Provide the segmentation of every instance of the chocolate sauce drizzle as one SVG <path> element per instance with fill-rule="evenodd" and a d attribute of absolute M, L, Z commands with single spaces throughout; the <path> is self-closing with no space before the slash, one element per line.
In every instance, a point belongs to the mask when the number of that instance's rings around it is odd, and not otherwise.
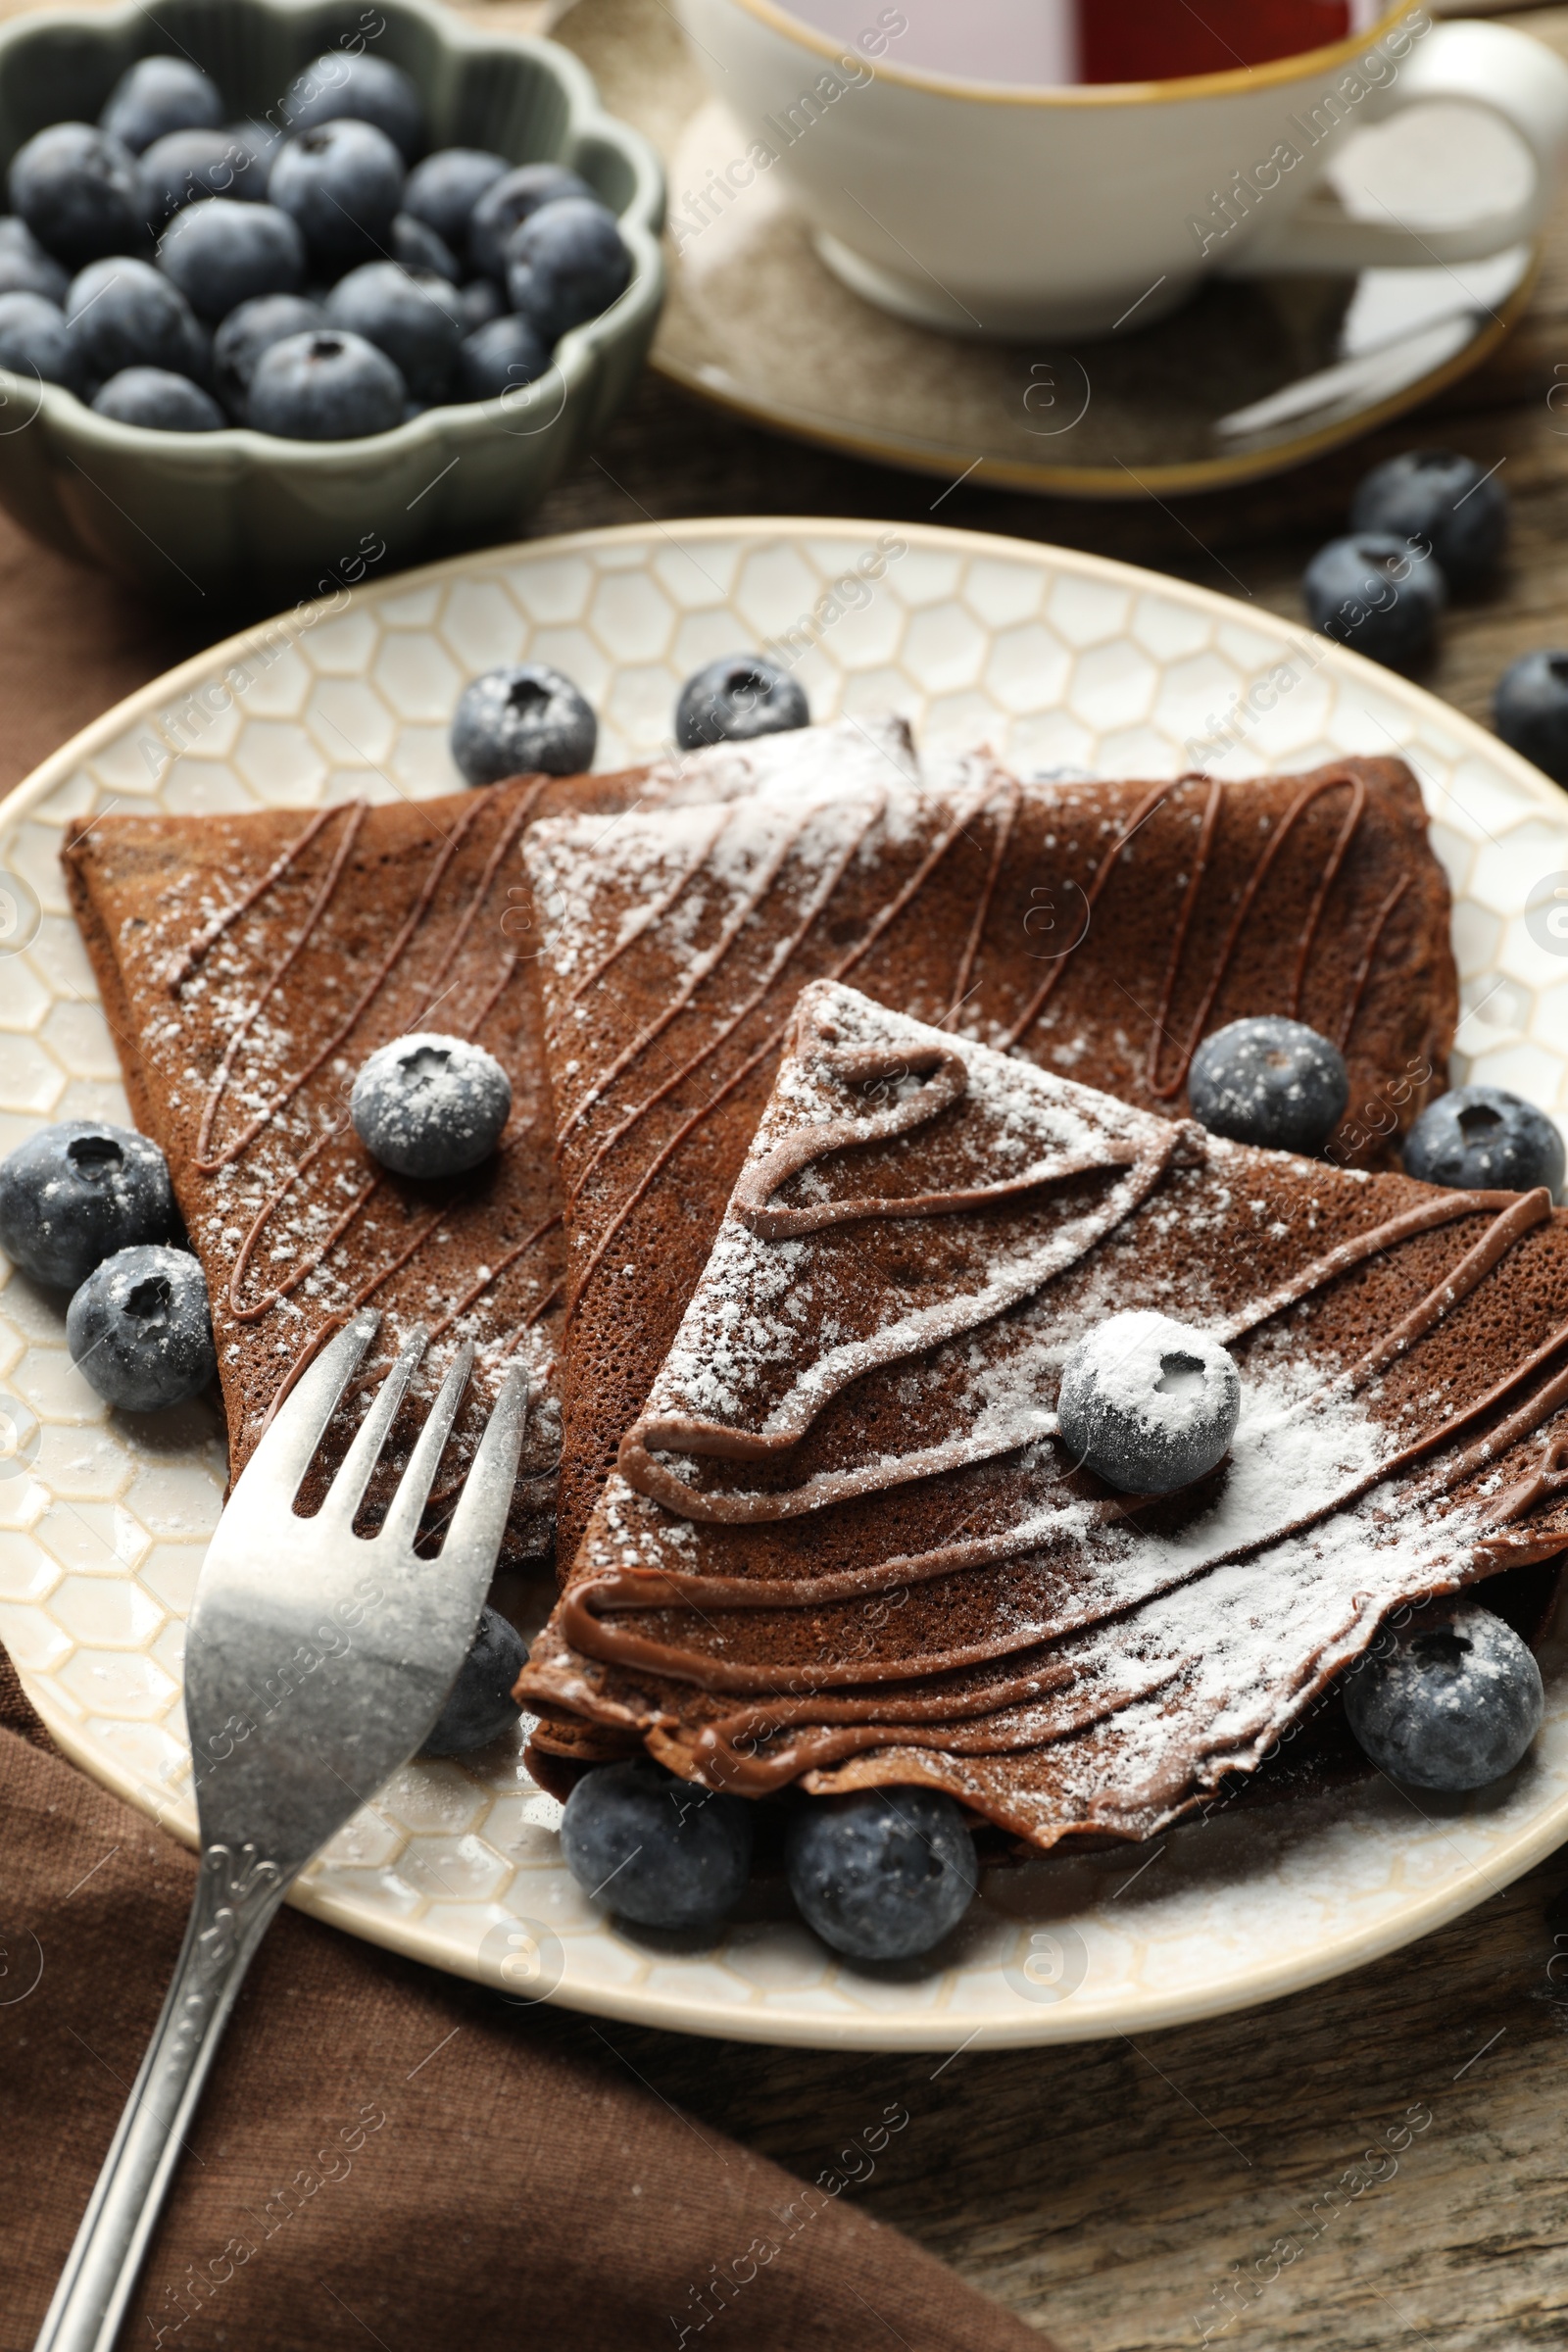
<path fill-rule="evenodd" d="M 292 1074 L 280 1074 L 269 1101 L 222 1142 L 217 1140 L 218 1121 L 245 1041 L 319 931 L 356 847 L 369 804 L 359 799 L 317 812 L 263 875 L 209 922 L 171 969 L 166 985 L 176 1002 L 219 941 L 286 878 L 334 819 L 342 820 L 324 871 L 299 926 L 266 969 L 251 1004 L 237 1021 L 205 1095 L 197 1140 L 195 1169 L 210 1178 L 238 1163 L 374 1011 L 387 983 L 435 906 L 441 886 L 487 804 L 477 795 L 439 842 L 410 907 L 357 999 L 317 1051 Z M 257 1324 L 327 1261 L 386 1183 L 372 1163 L 327 1232 L 264 1292 L 246 1299 L 247 1277 L 266 1229 L 286 1199 L 322 1155 L 353 1133 L 347 1112 L 328 1122 L 262 1201 L 241 1240 L 225 1286 L 229 1311 L 239 1323 Z M 541 776 L 509 808 L 407 1026 L 416 1027 L 443 995 L 466 943 L 547 781 Z M 332 1312 L 292 1364 L 271 1411 L 326 1340 L 418 1254 L 467 1196 L 461 1186 L 386 1260 L 373 1264 L 347 1306 Z M 559 1215 L 548 1218 L 484 1271 L 429 1335 L 437 1340 L 561 1221 Z M 498 976 L 466 1022 L 448 1025 L 455 1036 L 477 1037 L 518 972 L 518 955 L 510 949 L 501 956 Z M 510 1353 L 555 1299 L 554 1292 L 538 1303 L 507 1344 Z M 517 1146 L 510 1132 L 498 1147 L 503 1152 Z"/>
<path fill-rule="evenodd" d="M 1213 968 L 1169 1074 L 1159 1077 L 1160 1055 L 1227 786 L 1190 774 L 1152 787 L 1112 838 L 1083 891 L 1087 918 L 1080 936 L 1055 960 L 999 1041 L 1009 1050 L 1020 1049 L 1061 984 L 1089 929 L 1095 907 L 1136 835 L 1187 783 L 1207 782 L 1193 865 L 1149 1033 L 1145 1076 L 1155 1101 L 1169 1102 L 1179 1095 L 1251 912 L 1282 852 L 1312 806 L 1331 792 L 1347 794 L 1346 813 L 1325 858 L 1294 953 L 1288 1010 L 1298 1014 L 1312 954 L 1330 896 L 1365 815 L 1369 796 L 1365 780 L 1351 769 L 1331 768 L 1304 783 L 1257 854 L 1218 949 Z M 994 833 L 985 875 L 938 1026 L 951 1027 L 984 982 L 975 976 L 1001 875 L 1026 789 L 1004 771 L 987 762 L 977 784 L 955 795 L 948 817 L 915 869 L 870 918 L 852 945 L 812 976 L 832 981 L 850 979 L 981 817 L 993 816 Z M 887 796 L 869 796 L 862 825 L 830 860 L 794 928 L 778 945 L 740 1006 L 718 1018 L 701 1044 L 618 1117 L 568 1180 L 568 1218 L 592 1180 L 651 1113 L 704 1067 L 784 978 L 814 927 L 829 920 L 842 878 L 889 806 Z M 762 907 L 815 813 L 809 807 L 795 827 L 786 829 L 711 946 L 693 958 L 667 1002 L 588 1084 L 557 1125 L 564 1146 L 600 1101 L 641 1063 L 681 1013 L 694 1007 Z M 566 1301 L 569 1324 L 631 1214 L 701 1128 L 751 1076 L 778 1054 L 792 1015 L 785 1009 L 736 1070 L 681 1120 L 618 1201 L 574 1275 Z M 570 987 L 567 1002 L 581 1002 L 636 943 L 657 932 L 706 871 L 738 809 L 726 807 L 666 885 Z M 1376 916 L 1337 1026 L 1342 1051 L 1352 1033 L 1389 921 L 1409 886 L 1407 876 L 1388 895 Z"/>
<path fill-rule="evenodd" d="M 1033 1503 L 1014 1526 L 950 1538 L 929 1549 L 804 1577 L 706 1574 L 657 1566 L 592 1567 L 567 1588 L 557 1612 L 560 1637 L 579 1655 L 748 1701 L 698 1728 L 685 1750 L 716 1785 L 759 1794 L 856 1752 L 894 1745 L 999 1754 L 1090 1728 L 1180 1674 L 1168 1664 L 1144 1684 L 1129 1673 L 1076 1690 L 1076 1667 L 1060 1646 L 1218 1569 L 1299 1536 L 1434 1456 L 1443 1456 L 1390 1507 L 1434 1506 L 1540 1429 L 1568 1399 L 1567 1323 L 1481 1395 L 1443 1406 L 1433 1426 L 1298 1513 L 1139 1587 L 1135 1597 L 1088 1595 L 1058 1611 L 1049 1636 L 1028 1625 L 928 1652 L 831 1658 L 793 1667 L 781 1693 L 778 1666 L 639 1634 L 636 1618 L 676 1608 L 695 1610 L 710 1629 L 729 1611 L 816 1611 L 1026 1556 L 1050 1534 L 1050 1489 L 1063 1489 L 1072 1467 L 1038 1473 Z M 761 1493 L 699 1488 L 671 1458 L 782 1462 L 851 1379 L 962 1341 L 1106 1242 L 1177 1164 L 1198 1162 L 1211 1147 L 1200 1129 L 1127 1111 L 1099 1137 L 1100 1148 L 997 1183 L 785 1204 L 777 1196 L 808 1167 L 961 1113 L 968 1082 L 964 1057 L 936 1045 L 906 1053 L 838 1049 L 803 1002 L 800 1019 L 811 1069 L 847 1094 L 894 1077 L 925 1081 L 880 1109 L 804 1125 L 750 1162 L 733 1194 L 732 1216 L 761 1246 L 864 1221 L 961 1215 L 1004 1199 L 1050 1200 L 1068 1180 L 1096 1168 L 1118 1179 L 1094 1208 L 1007 1268 L 1005 1281 L 901 1317 L 846 1353 L 841 1378 L 812 1363 L 758 1430 L 652 1404 L 621 1443 L 618 1471 L 633 1493 L 695 1524 L 775 1523 L 1040 1444 L 1042 1431 L 962 1438 Z M 1305 1417 L 1363 1389 L 1438 1329 L 1552 1212 L 1548 1194 L 1454 1191 L 1426 1199 L 1337 1246 L 1214 1327 L 1215 1337 L 1232 1344 L 1381 1254 L 1462 1219 L 1491 1218 L 1425 1295 L 1367 1349 L 1291 1410 Z M 1517 1524 L 1568 1489 L 1568 1430 L 1550 1435 L 1530 1472 L 1485 1501 L 1478 1533 L 1464 1547 L 1476 1572 L 1560 1551 L 1565 1532 Z M 1111 1496 L 1089 1505 L 1087 1525 L 1113 1529 L 1164 1497 Z M 1022 1649 L 1017 1668 L 1003 1673 L 998 1662 Z"/>

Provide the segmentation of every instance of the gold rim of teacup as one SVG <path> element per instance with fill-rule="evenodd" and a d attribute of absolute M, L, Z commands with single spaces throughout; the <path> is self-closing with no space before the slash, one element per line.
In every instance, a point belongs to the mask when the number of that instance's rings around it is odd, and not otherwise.
<path fill-rule="evenodd" d="M 1371 26 L 1337 42 L 1255 66 L 1170 79 L 1117 83 L 1016 86 L 972 80 L 895 64 L 885 57 L 856 56 L 877 77 L 933 95 L 961 98 L 973 103 L 1020 106 L 1120 106 L 1177 102 L 1205 97 L 1229 95 L 1314 76 L 1373 50 L 1396 26 L 1426 17 L 1424 7 L 1401 0 Z M 731 0 L 737 6 L 773 30 L 835 64 L 844 58 L 848 46 L 770 0 Z"/>

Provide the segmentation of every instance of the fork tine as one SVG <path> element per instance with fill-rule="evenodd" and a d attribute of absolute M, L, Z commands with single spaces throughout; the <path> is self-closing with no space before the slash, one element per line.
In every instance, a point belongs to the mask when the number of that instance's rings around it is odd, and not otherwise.
<path fill-rule="evenodd" d="M 443 1452 L 472 1368 L 474 1353 L 472 1343 L 466 1342 L 460 1347 L 423 1427 L 380 1531 L 392 1544 L 412 1547 Z"/>
<path fill-rule="evenodd" d="M 320 1511 L 324 1522 L 328 1514 L 335 1516 L 341 1525 L 350 1526 L 365 1494 L 407 1387 L 428 1345 L 428 1334 L 421 1325 L 416 1329 L 385 1378 L 330 1487 Z"/>
<path fill-rule="evenodd" d="M 291 1504 L 344 1392 L 379 1328 L 381 1317 L 374 1309 L 361 1310 L 307 1368 L 260 1441 L 234 1491 L 244 1486 L 254 1498 L 270 1485 Z"/>
<path fill-rule="evenodd" d="M 526 1369 L 514 1365 L 504 1380 L 439 1553 L 441 1566 L 473 1583 L 476 1609 L 489 1583 L 506 1526 L 531 1396 L 531 1383 Z"/>

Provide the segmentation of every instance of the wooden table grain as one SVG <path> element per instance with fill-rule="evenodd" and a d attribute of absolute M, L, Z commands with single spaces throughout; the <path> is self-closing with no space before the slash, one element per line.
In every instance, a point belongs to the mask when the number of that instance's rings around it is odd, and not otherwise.
<path fill-rule="evenodd" d="M 1503 1889 L 1477 1885 L 1478 1907 L 1436 1936 L 1351 1977 L 1244 2015 L 1140 2039 L 952 2058 L 825 2054 L 699 2040 L 543 2011 L 517 2013 L 516 2031 L 636 2078 L 683 2111 L 695 2132 L 724 2130 L 810 2180 L 896 2101 L 910 2118 L 853 2195 L 865 2215 L 898 2226 L 1072 2352 L 1169 2352 L 1214 2342 L 1257 2352 L 1375 2352 L 1407 2341 L 1441 2352 L 1507 2352 L 1568 2343 L 1568 1854 Z M 1313 466 L 1230 494 L 1108 508 L 941 484 L 773 438 L 648 377 L 612 432 L 535 517 L 536 533 L 703 514 L 793 513 L 924 519 L 1100 551 L 1191 578 L 1298 620 L 1299 569 L 1339 523 L 1352 483 L 1374 459 L 1413 445 L 1450 444 L 1502 470 L 1516 516 L 1511 556 L 1489 590 L 1452 608 L 1425 684 L 1484 722 L 1496 674 L 1518 653 L 1568 642 L 1568 200 L 1564 201 L 1528 317 L 1487 366 L 1426 410 Z M 0 597 L 36 627 L 0 646 L 0 688 L 26 718 L 0 746 L 0 781 L 10 781 L 107 700 L 220 633 L 228 614 L 165 626 L 122 594 L 30 550 L 0 520 Z M 1545 7 L 1519 20 L 1568 56 L 1568 7 Z M 845 2312 L 843 2344 L 882 2352 L 885 2328 L 866 2311 Z M 532 27 L 543 13 L 523 0 L 469 11 L 478 21 Z M 712 2326 L 715 2341 L 744 2343 L 743 2310 Z M 84 649 L 79 683 L 66 655 Z"/>
<path fill-rule="evenodd" d="M 1170 2352 L 1210 2342 L 1261 2351 L 1369 2352 L 1409 2340 L 1442 2352 L 1502 2352 L 1568 2341 L 1568 1856 L 1482 1898 L 1465 1920 L 1350 1978 L 1250 2014 L 1130 2041 L 955 2058 L 836 2056 L 713 2043 L 554 2016 L 528 2025 L 642 2079 L 703 2126 L 720 2127 L 810 2178 L 896 2099 L 911 2118 L 856 2195 L 865 2213 L 900 2227 L 1073 2352 Z M 1499 670 L 1540 644 L 1568 646 L 1568 199 L 1563 202 L 1526 319 L 1481 371 L 1370 440 L 1296 472 L 1239 491 L 1154 505 L 1098 506 L 943 484 L 776 439 L 650 378 L 616 427 L 536 518 L 539 531 L 723 513 L 821 513 L 940 521 L 1094 550 L 1176 573 L 1298 620 L 1300 567 L 1343 515 L 1352 484 L 1374 460 L 1411 446 L 1448 444 L 1500 468 L 1515 511 L 1512 553 L 1494 584 L 1453 606 L 1423 684 L 1485 722 Z M 1568 6 L 1517 20 L 1568 56 Z M 875 2322 L 847 2314 L 844 2343 L 881 2352 Z"/>

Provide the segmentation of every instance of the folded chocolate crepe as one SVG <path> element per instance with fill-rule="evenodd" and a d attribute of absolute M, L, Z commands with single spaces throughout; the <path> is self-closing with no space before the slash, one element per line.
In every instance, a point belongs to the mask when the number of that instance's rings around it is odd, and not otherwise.
<path fill-rule="evenodd" d="M 1235 1773 L 1246 1773 L 1367 1644 L 1390 1607 L 1463 1586 L 1568 1545 L 1568 1218 L 1545 1194 L 1452 1192 L 1233 1144 L 882 1007 L 846 986 L 817 982 L 802 992 L 782 1061 L 700 1284 L 594 1514 L 567 1588 L 518 1688 L 527 1704 L 637 1739 L 681 1775 L 743 1793 L 927 1783 L 1042 1848 L 1072 1833 L 1148 1837 Z M 1155 1309 L 1223 1343 L 1241 1367 L 1242 1419 L 1220 1467 L 1180 1493 L 1145 1499 L 1102 1485 L 1057 1437 L 1054 1407 L 1063 1358 L 1088 1329 L 1126 1309 Z"/>
<path fill-rule="evenodd" d="M 118 1047 L 135 1121 L 165 1150 L 190 1241 L 206 1272 L 235 1476 L 280 1396 L 322 1342 L 364 1303 L 385 1313 L 371 1379 L 421 1321 L 433 1345 L 407 1412 L 411 1423 L 463 1339 L 478 1348 L 475 1387 L 455 1434 L 445 1490 L 454 1486 L 502 1368 L 520 1354 L 531 1366 L 535 1393 L 509 1544 L 517 1556 L 549 1549 L 560 1428 L 553 1371 L 564 1259 L 534 969 L 538 941 L 518 862 L 518 840 L 536 815 L 570 810 L 600 838 L 629 807 L 737 798 L 766 779 L 785 792 L 793 775 L 861 787 L 870 773 L 914 776 L 906 728 L 889 720 L 810 729 L 612 775 L 558 780 L 538 776 L 433 800 L 194 817 L 99 817 L 65 847 L 68 884 Z M 348 1122 L 348 1094 L 358 1068 L 374 1047 L 420 1026 L 475 1039 L 498 1055 L 513 1082 L 513 1114 L 496 1156 L 469 1176 L 437 1184 L 402 1179 L 371 1162 Z M 371 1523 L 394 1483 L 390 1466 L 370 1492 L 366 1520 Z"/>
<path fill-rule="evenodd" d="M 1350 1069 L 1349 1108 L 1329 1154 L 1351 1167 L 1390 1161 L 1398 1133 L 1445 1084 L 1456 1005 L 1446 882 L 1430 847 L 1417 784 L 1402 761 L 1350 760 L 1305 774 L 1238 782 L 1020 783 L 981 757 L 943 789 L 914 794 L 888 772 L 867 791 L 756 795 L 730 807 L 637 812 L 612 829 L 565 819 L 532 826 L 523 847 L 548 937 L 540 971 L 564 1200 L 567 1315 L 560 1558 L 568 1563 L 604 1480 L 673 1339 L 773 1083 L 782 1037 L 803 982 L 842 978 L 904 1012 L 1113 1093 L 1164 1120 L 1182 1116 L 1191 1056 L 1204 1034 L 1243 1014 L 1293 1013 L 1340 1043 Z"/>

